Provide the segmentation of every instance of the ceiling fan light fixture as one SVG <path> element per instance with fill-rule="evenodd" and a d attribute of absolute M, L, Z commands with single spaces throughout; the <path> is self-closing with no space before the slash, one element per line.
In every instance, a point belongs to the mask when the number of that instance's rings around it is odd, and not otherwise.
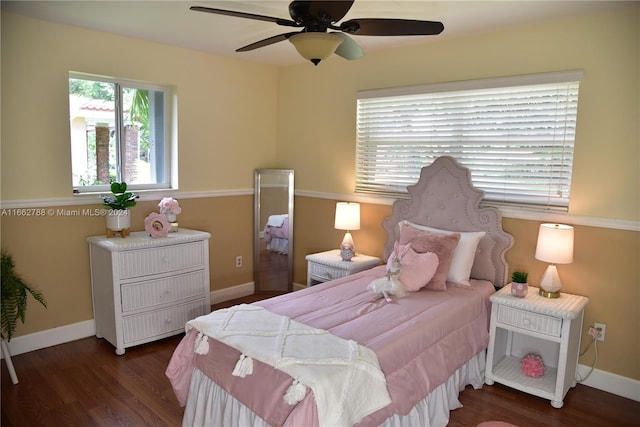
<path fill-rule="evenodd" d="M 331 33 L 311 32 L 302 32 L 290 37 L 289 40 L 295 47 L 301 56 L 310 61 L 316 65 L 322 60 L 324 60 L 334 53 L 343 40 L 339 35 Z"/>

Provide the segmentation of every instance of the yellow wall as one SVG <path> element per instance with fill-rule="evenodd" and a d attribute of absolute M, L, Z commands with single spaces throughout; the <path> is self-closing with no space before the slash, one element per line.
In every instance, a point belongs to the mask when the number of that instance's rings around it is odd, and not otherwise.
<path fill-rule="evenodd" d="M 335 57 L 314 67 L 309 64 L 275 68 L 2 13 L 2 202 L 41 201 L 45 207 L 59 208 L 60 200 L 71 200 L 69 137 L 67 107 L 67 74 L 70 69 L 176 85 L 178 90 L 180 191 L 186 193 L 238 191 L 251 188 L 254 167 L 280 167 L 296 169 L 296 188 L 307 195 L 295 197 L 295 282 L 306 282 L 306 254 L 335 247 L 343 235 L 332 226 L 335 202 L 353 195 L 355 102 L 357 90 L 582 68 L 586 73 L 581 89 L 571 206 L 567 223 L 578 217 L 637 223 L 640 219 L 639 206 L 638 96 L 640 22 L 637 4 L 631 11 L 564 20 L 453 40 L 432 39 L 423 45 L 369 54 L 361 60 L 348 62 Z M 585 321 L 607 323 L 607 341 L 600 346 L 599 369 L 640 380 L 639 315 L 639 232 L 581 225 L 576 227 L 575 263 L 559 267 L 566 291 L 590 296 Z M 2 248 L 13 252 L 19 271 L 45 294 L 50 306 L 47 310 L 30 303 L 27 324 L 18 328 L 17 336 L 92 318 L 86 236 L 103 233 L 104 222 L 99 218 L 23 218 L 3 216 L 2 220 Z M 181 225 L 212 232 L 211 267 L 212 291 L 251 281 L 252 196 L 179 198 L 184 212 L 179 218 Z M 506 256 L 512 268 L 527 267 L 534 285 L 545 267 L 533 257 L 538 221 L 506 218 L 503 227 L 515 236 L 515 246 Z M 385 237 L 379 223 L 391 212 L 388 205 L 368 200 L 362 207 L 362 229 L 353 233 L 359 252 L 380 256 Z M 134 210 L 134 229 L 142 229 L 142 220 L 162 196 L 142 202 Z M 245 268 L 235 270 L 233 257 L 244 254 Z"/>
<path fill-rule="evenodd" d="M 2 13 L 2 199 L 6 201 L 71 197 L 68 91 L 68 72 L 76 71 L 165 84 L 176 86 L 178 95 L 179 187 L 182 192 L 246 189 L 253 188 L 253 168 L 274 166 L 275 160 L 277 69 L 155 43 L 36 20 L 7 13 Z"/>
<path fill-rule="evenodd" d="M 599 369 L 640 380 L 640 334 L 636 331 L 640 321 L 640 234 L 637 230 L 640 217 L 640 136 L 639 132 L 640 56 L 640 8 L 636 2 L 635 7 L 621 12 L 574 18 L 460 39 L 436 41 L 417 46 L 370 54 L 361 60 L 348 62 L 339 58 L 332 58 L 316 67 L 306 64 L 285 68 L 279 71 L 278 122 L 278 160 L 296 171 L 296 187 L 308 196 L 317 193 L 328 198 L 296 197 L 296 281 L 304 283 L 305 254 L 337 247 L 343 234 L 331 227 L 336 199 L 349 198 L 354 192 L 356 91 L 361 90 L 449 81 L 577 69 L 584 69 L 584 79 L 581 83 L 570 212 L 563 222 L 576 225 L 574 263 L 558 267 L 565 291 L 588 296 L 590 301 L 585 313 L 585 326 L 597 322 L 607 324 L 606 341 L 599 345 Z M 529 219 L 504 218 L 504 228 L 515 236 L 515 246 L 506 254 L 511 269 L 523 268 L 530 272 L 531 285 L 537 285 L 546 266 L 534 258 L 538 227 L 544 217 Z M 381 256 L 385 237 L 379 223 L 391 213 L 390 206 L 370 203 L 362 205 L 363 229 L 353 233 L 358 252 Z M 603 228 L 599 225 L 606 220 L 619 221 L 623 229 Z M 590 366 L 593 351 L 580 362 Z M 591 338 L 584 333 L 584 343 Z"/>
<path fill-rule="evenodd" d="M 77 71 L 175 85 L 178 93 L 179 193 L 175 195 L 184 210 L 178 218 L 181 226 L 211 232 L 210 251 L 211 287 L 213 291 L 252 281 L 253 169 L 261 167 L 276 167 L 276 125 L 277 69 L 158 44 L 2 13 L 2 156 L 1 173 L 2 207 L 37 206 L 55 212 L 42 217 L 21 217 L 7 209 L 1 218 L 2 248 L 13 254 L 18 272 L 43 292 L 48 303 L 46 310 L 30 302 L 26 325 L 19 324 L 16 336 L 92 319 L 91 291 L 86 236 L 104 234 L 105 219 L 101 217 L 63 215 L 58 209 L 73 211 L 101 207 L 97 195 L 72 197 L 68 104 L 68 71 Z M 133 209 L 132 230 L 142 230 L 144 217 L 157 209 L 157 203 L 166 193 L 142 194 L 144 200 Z M 242 255 L 245 261 L 242 268 L 235 268 L 235 255 Z M 226 192 L 241 194 L 225 198 Z M 197 197 L 208 192 L 212 197 Z M 180 198 L 181 193 L 193 198 Z"/>

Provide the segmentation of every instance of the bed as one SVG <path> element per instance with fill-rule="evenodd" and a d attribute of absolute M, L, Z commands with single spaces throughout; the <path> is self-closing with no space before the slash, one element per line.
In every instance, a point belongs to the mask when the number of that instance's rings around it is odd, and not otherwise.
<path fill-rule="evenodd" d="M 490 306 L 489 296 L 507 282 L 508 268 L 504 256 L 513 243 L 512 236 L 503 231 L 498 209 L 479 207 L 483 194 L 472 186 L 469 172 L 450 157 L 439 157 L 433 164 L 422 169 L 419 181 L 407 189 L 411 198 L 394 202 L 391 216 L 382 222 L 388 238 L 383 251 L 385 260 L 393 259 L 405 247 L 414 258 L 403 257 L 401 272 L 420 270 L 406 282 L 420 281 L 421 288 L 389 303 L 383 298 L 376 298 L 369 285 L 387 276 L 387 266 L 381 266 L 350 276 L 251 304 L 216 311 L 205 317 L 206 322 L 216 318 L 221 330 L 233 324 L 236 314 L 244 310 L 276 317 L 294 326 L 294 333 L 264 346 L 285 353 L 283 342 L 295 344 L 299 336 L 318 334 L 318 339 L 335 339 L 339 345 L 352 345 L 348 358 L 360 363 L 352 366 L 324 353 L 331 347 L 307 342 L 291 351 L 297 364 L 302 354 L 308 358 L 301 362 L 319 370 L 316 365 L 330 361 L 330 371 L 320 371 L 340 399 L 351 399 L 346 403 L 336 399 L 327 406 L 326 393 L 314 376 L 281 367 L 279 363 L 256 356 L 250 374 L 236 376 L 243 361 L 253 357 L 243 341 L 236 343 L 198 324 L 199 318 L 187 326 L 188 333 L 176 349 L 166 371 L 179 402 L 186 407 L 182 425 L 253 426 L 375 425 L 392 426 L 446 426 L 450 410 L 461 407 L 457 394 L 466 386 L 481 387 L 484 380 L 485 351 L 487 347 Z M 257 341 L 266 339 L 261 327 L 270 322 L 261 320 L 234 325 L 233 331 L 254 336 Z M 438 253 L 438 262 L 424 263 L 426 255 Z M 335 374 L 336 359 L 340 361 L 340 369 L 350 369 L 348 374 Z M 381 372 L 385 391 L 381 389 L 377 372 Z M 375 361 L 359 359 L 368 357 L 372 351 Z M 352 376 L 354 370 L 367 378 Z"/>
<path fill-rule="evenodd" d="M 266 246 L 266 250 L 280 254 L 287 255 L 289 250 L 288 238 L 289 236 L 289 219 L 287 214 L 278 214 L 276 215 L 270 215 L 267 220 L 263 233 Z"/>

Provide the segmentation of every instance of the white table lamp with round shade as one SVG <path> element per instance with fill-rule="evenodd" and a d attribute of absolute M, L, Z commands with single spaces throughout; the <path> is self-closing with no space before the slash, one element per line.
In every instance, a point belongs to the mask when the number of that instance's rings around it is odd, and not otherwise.
<path fill-rule="evenodd" d="M 342 202 L 338 202 L 336 205 L 335 220 L 334 229 L 345 230 L 346 232 L 340 247 L 342 260 L 350 261 L 355 254 L 355 245 L 352 237 L 350 231 L 356 230 L 360 229 L 360 203 Z"/>
<path fill-rule="evenodd" d="M 543 276 L 540 283 L 540 295 L 550 298 L 556 298 L 560 296 L 561 282 L 557 269 L 556 264 L 567 264 L 573 262 L 574 230 L 572 226 L 561 224 L 541 224 L 539 230 L 535 258 L 542 261 L 550 263 Z"/>

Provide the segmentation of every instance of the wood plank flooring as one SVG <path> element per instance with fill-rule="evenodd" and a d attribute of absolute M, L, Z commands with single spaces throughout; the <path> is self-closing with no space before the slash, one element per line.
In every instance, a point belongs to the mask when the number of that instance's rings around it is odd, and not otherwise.
<path fill-rule="evenodd" d="M 182 409 L 178 404 L 164 372 L 174 349 L 183 336 L 179 335 L 156 342 L 127 349 L 125 355 L 117 356 L 112 346 L 104 340 L 92 337 L 12 357 L 20 382 L 12 386 L 6 366 L 2 361 L 1 382 L 1 423 L 2 427 L 69 426 L 181 426 Z M 598 426 L 607 427 L 640 426 L 640 403 L 581 385 L 569 391 L 562 409 L 553 409 L 548 401 L 499 385 L 485 386 L 479 391 L 468 386 L 459 396 L 464 408 L 452 411 L 449 426 L 456 427 L 476 426 L 480 422 L 490 420 L 502 420 L 524 427 L 544 426 L 559 427 L 585 427 Z M 265 297 L 258 295 L 213 306 L 218 308 L 242 302 L 251 302 Z"/>

